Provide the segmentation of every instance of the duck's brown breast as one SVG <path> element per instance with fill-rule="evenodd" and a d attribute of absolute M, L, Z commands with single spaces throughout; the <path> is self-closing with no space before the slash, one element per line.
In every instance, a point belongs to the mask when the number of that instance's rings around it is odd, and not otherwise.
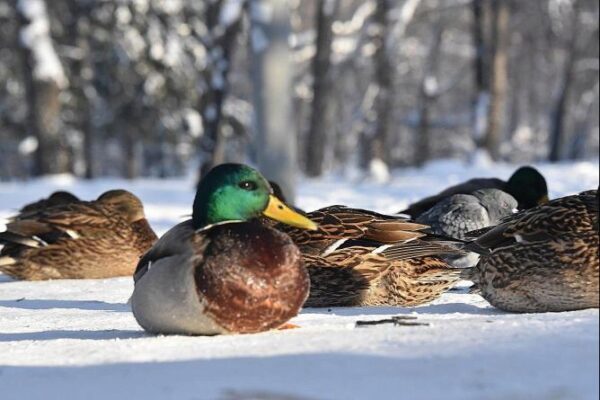
<path fill-rule="evenodd" d="M 200 297 L 204 299 L 207 313 L 221 326 L 231 332 L 244 333 L 260 332 L 279 327 L 297 314 L 308 296 L 309 286 L 309 277 L 302 263 L 299 250 L 287 235 L 256 222 L 229 224 L 212 228 L 208 233 L 210 241 L 203 258 L 195 270 L 195 280 Z"/>

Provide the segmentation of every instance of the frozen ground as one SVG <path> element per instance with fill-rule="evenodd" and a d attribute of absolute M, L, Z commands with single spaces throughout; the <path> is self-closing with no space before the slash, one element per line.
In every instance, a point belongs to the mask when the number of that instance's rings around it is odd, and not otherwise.
<path fill-rule="evenodd" d="M 221 400 L 432 399 L 486 399 L 493 400 L 524 399 L 578 400 L 598 398 L 599 310 L 554 314 L 512 315 L 490 308 L 480 297 L 452 291 L 434 304 L 410 310 L 390 308 L 304 310 L 294 322 L 302 327 L 296 330 L 230 337 L 153 337 L 140 330 L 125 304 L 132 290 L 131 278 L 91 281 L 15 282 L 0 274 L 0 398 L 5 399 L 194 399 Z M 509 176 L 514 167 L 505 165 L 463 166 L 454 162 L 438 162 L 422 170 L 398 171 L 390 184 L 380 185 L 332 177 L 318 181 L 303 181 L 299 186 L 299 206 L 310 209 L 336 202 L 386 212 L 395 212 L 413 200 L 471 176 Z M 188 213 L 193 196 L 192 180 L 146 181 L 131 182 L 110 180 L 82 182 L 64 176 L 36 181 L 0 184 L 0 222 L 26 201 L 34 200 L 62 187 L 86 198 L 93 198 L 108 188 L 125 187 L 135 192 L 144 200 L 151 223 L 161 234 Z M 568 165 L 539 166 L 549 180 L 552 197 L 598 187 L 598 161 Z M 355 321 L 379 319 L 407 313 L 430 325 L 412 327 L 387 325 L 355 328 Z"/>

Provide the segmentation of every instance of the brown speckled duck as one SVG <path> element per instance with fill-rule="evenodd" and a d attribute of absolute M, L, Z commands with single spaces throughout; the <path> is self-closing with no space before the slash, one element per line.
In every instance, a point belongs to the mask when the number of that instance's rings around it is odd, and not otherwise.
<path fill-rule="evenodd" d="M 93 202 L 76 201 L 21 213 L 8 222 L 6 231 L 0 233 L 0 243 L 5 245 L 0 254 L 0 270 L 14 278 L 28 280 L 66 279 L 96 279 L 132 275 L 141 255 L 150 248 L 157 238 L 145 217 L 142 203 L 135 195 L 123 190 L 114 190 L 105 193 Z"/>
<path fill-rule="evenodd" d="M 212 169 L 200 182 L 194 203 L 192 220 L 179 224 L 164 235 L 140 261 L 135 276 L 135 287 L 131 300 L 132 310 L 139 324 L 149 332 L 161 334 L 208 335 L 260 332 L 283 327 L 292 317 L 297 315 L 308 295 L 309 279 L 298 249 L 288 236 L 264 223 L 260 218 L 266 217 L 305 229 L 317 229 L 314 223 L 286 206 L 274 196 L 268 183 L 255 169 L 239 164 L 225 164 Z"/>
<path fill-rule="evenodd" d="M 599 307 L 599 238 L 598 234 L 599 216 L 598 191 L 594 190 L 554 200 L 546 204 L 510 217 L 501 224 L 483 233 L 466 248 L 482 255 L 477 267 L 464 276 L 474 281 L 482 296 L 494 306 L 503 310 L 514 312 L 557 312 Z"/>
<path fill-rule="evenodd" d="M 439 257 L 446 255 L 464 254 L 443 241 L 435 239 L 426 233 L 429 226 L 415 223 L 402 217 L 384 215 L 369 211 L 337 206 L 333 206 L 308 213 L 308 217 L 320 226 L 317 231 L 305 231 L 281 225 L 277 227 L 288 234 L 300 248 L 311 279 L 311 291 L 305 307 L 352 306 L 417 306 L 433 301 L 450 288 L 460 279 L 461 271 L 451 267 Z"/>

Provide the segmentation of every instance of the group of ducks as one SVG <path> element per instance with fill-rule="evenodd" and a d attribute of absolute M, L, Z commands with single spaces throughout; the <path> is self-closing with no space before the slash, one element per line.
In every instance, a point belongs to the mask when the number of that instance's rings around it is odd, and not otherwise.
<path fill-rule="evenodd" d="M 134 275 L 135 287 L 130 302 L 135 319 L 146 331 L 162 334 L 208 335 L 257 332 L 288 327 L 288 321 L 304 307 L 359 306 L 418 306 L 435 300 L 462 278 L 474 282 L 473 289 L 496 307 L 510 312 L 538 312 L 574 310 L 599 307 L 599 206 L 597 189 L 550 201 L 545 178 L 532 167 L 519 168 L 507 182 L 496 179 L 474 179 L 423 200 L 394 216 L 336 205 L 308 213 L 287 205 L 277 186 L 246 165 L 226 164 L 214 168 L 200 182 L 194 202 L 192 219 L 179 224 L 158 239 L 145 218 L 142 202 L 129 191 L 115 190 L 104 193 L 96 201 L 83 201 L 66 192 L 57 192 L 46 199 L 26 206 L 7 223 L 6 231 L 0 233 L 0 271 L 18 279 L 34 280 L 57 279 L 90 279 Z"/>

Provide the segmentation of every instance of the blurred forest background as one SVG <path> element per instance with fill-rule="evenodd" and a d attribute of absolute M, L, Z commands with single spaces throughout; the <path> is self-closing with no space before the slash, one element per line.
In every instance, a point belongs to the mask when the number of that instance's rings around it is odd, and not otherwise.
<path fill-rule="evenodd" d="M 103 176 L 177 176 L 200 164 L 204 169 L 224 161 L 249 161 L 272 170 L 285 166 L 313 177 L 332 171 L 374 170 L 416 165 L 438 158 L 470 159 L 484 150 L 495 160 L 522 162 L 598 157 L 599 145 L 599 1 L 595 0 L 153 0 L 0 0 L 0 179 L 9 179 L 68 172 L 88 179 Z"/>

